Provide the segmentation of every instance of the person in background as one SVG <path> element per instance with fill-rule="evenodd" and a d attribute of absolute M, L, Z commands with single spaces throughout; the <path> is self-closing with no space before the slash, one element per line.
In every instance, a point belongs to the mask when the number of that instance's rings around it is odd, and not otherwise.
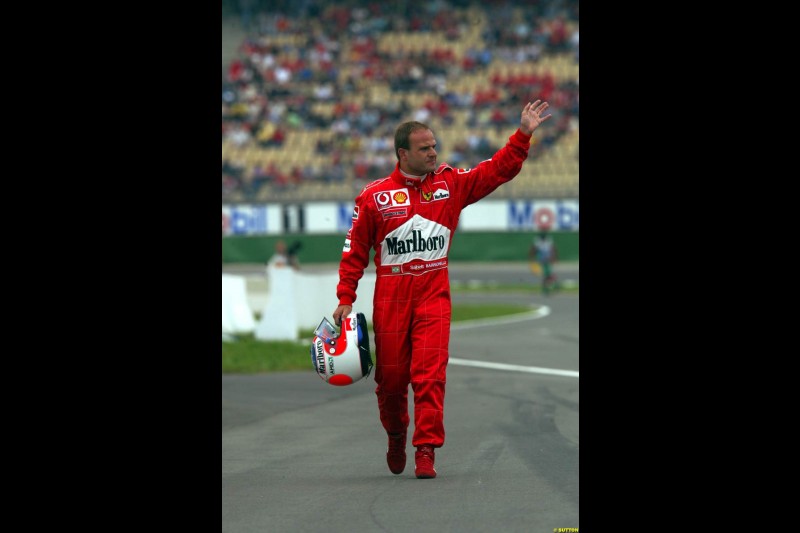
<path fill-rule="evenodd" d="M 402 123 L 395 131 L 394 145 L 397 164 L 390 175 L 367 184 L 356 198 L 351 226 L 346 236 L 339 267 L 339 281 L 336 291 L 339 304 L 332 314 L 337 327 L 352 312 L 357 286 L 369 262 L 371 249 L 375 250 L 376 281 L 372 315 L 376 352 L 375 379 L 380 421 L 388 436 L 387 466 L 394 475 L 405 470 L 407 431 L 409 424 L 409 384 L 413 392 L 414 416 L 415 477 L 436 478 L 435 449 L 443 446 L 445 439 L 443 412 L 452 310 L 448 269 L 448 252 L 463 209 L 485 197 L 519 174 L 531 148 L 533 131 L 553 115 L 544 115 L 550 104 L 537 100 L 523 105 L 518 126 L 503 147 L 471 169 L 459 169 L 437 161 L 437 139 L 429 126 L 416 120 Z"/>
<path fill-rule="evenodd" d="M 296 270 L 299 270 L 299 264 L 296 253 L 302 245 L 299 241 L 292 244 L 291 248 L 287 246 L 284 240 L 278 240 L 275 244 L 274 252 L 268 261 L 266 267 L 268 271 L 271 268 L 281 268 L 290 267 Z"/>
<path fill-rule="evenodd" d="M 532 262 L 532 270 L 540 279 L 540 285 L 542 294 L 546 296 L 550 294 L 553 290 L 557 289 L 557 279 L 553 269 L 553 265 L 558 259 L 557 247 L 547 229 L 543 229 L 533 238 L 529 252 L 529 258 Z"/>
<path fill-rule="evenodd" d="M 287 250 L 287 254 L 289 261 L 289 265 L 296 270 L 299 270 L 300 268 L 298 253 L 302 247 L 302 242 L 296 241 L 289 245 Z"/>

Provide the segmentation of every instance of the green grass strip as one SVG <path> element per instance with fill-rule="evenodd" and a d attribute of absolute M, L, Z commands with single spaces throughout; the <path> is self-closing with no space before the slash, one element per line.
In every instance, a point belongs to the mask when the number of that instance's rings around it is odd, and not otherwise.
<path fill-rule="evenodd" d="M 255 338 L 253 334 L 245 334 L 235 335 L 231 341 L 223 341 L 222 346 L 222 373 L 251 374 L 273 372 L 303 370 L 313 371 L 310 349 L 313 333 L 312 329 L 300 331 L 301 341 L 263 341 Z M 488 304 L 472 305 L 461 304 L 453 305 L 452 322 L 518 314 L 531 311 L 531 306 L 500 304 Z"/>

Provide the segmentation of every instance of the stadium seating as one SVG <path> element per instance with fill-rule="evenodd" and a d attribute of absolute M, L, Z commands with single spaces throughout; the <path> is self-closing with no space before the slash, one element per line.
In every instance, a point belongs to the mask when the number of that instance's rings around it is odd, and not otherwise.
<path fill-rule="evenodd" d="M 549 121 L 548 128 L 552 136 L 546 143 L 537 142 L 532 149 L 532 157 L 515 180 L 493 193 L 494 198 L 528 197 L 533 198 L 578 197 L 579 181 L 577 94 L 579 68 L 575 49 L 548 50 L 546 46 L 538 60 L 516 62 L 498 53 L 499 49 L 492 49 L 492 59 L 486 66 L 447 77 L 447 91 L 460 96 L 494 88 L 503 102 L 502 109 L 516 109 L 519 103 L 507 103 L 513 96 L 507 88 L 493 85 L 492 77 L 551 74 L 556 86 L 576 102 L 566 107 L 551 109 L 554 113 L 570 115 L 569 120 L 558 126 L 556 120 Z M 242 164 L 246 184 L 257 166 L 265 168 L 273 163 L 287 177 L 294 168 L 312 167 L 323 171 L 329 169 L 333 155 L 316 152 L 317 143 L 322 139 L 337 142 L 348 136 L 307 122 L 295 127 L 283 125 L 287 134 L 282 146 L 261 147 L 253 140 L 242 146 L 222 136 L 222 160 Z M 487 9 L 476 5 L 455 10 L 454 20 L 467 20 L 470 24 L 463 24 L 458 38 L 450 40 L 443 32 L 429 31 L 412 32 L 389 30 L 374 38 L 378 52 L 387 54 L 401 51 L 419 53 L 448 49 L 459 65 L 471 50 L 483 48 L 490 21 Z M 223 195 L 223 202 L 276 201 L 351 200 L 365 182 L 355 177 L 352 159 L 370 152 L 362 148 L 342 155 L 345 171 L 345 180 L 328 182 L 325 178 L 282 186 L 268 181 L 256 191 L 242 189 L 230 191 Z M 329 121 L 335 120 L 337 103 L 354 104 L 361 109 L 385 106 L 387 102 L 405 102 L 412 114 L 437 95 L 431 88 L 409 91 L 394 91 L 390 81 L 356 79 L 354 91 L 345 91 L 333 101 L 318 101 L 310 98 L 312 83 L 303 86 L 296 83 L 291 90 L 300 90 L 306 98 L 304 105 L 316 116 Z M 451 106 L 449 121 L 433 114 L 426 122 L 436 131 L 441 147 L 439 161 L 451 161 L 455 147 L 473 135 L 484 136 L 495 149 L 502 146 L 514 129 L 514 121 L 510 119 L 498 129 L 491 125 L 470 125 L 471 106 Z M 286 52 L 282 59 L 289 58 L 308 43 L 310 34 L 299 31 L 292 33 L 274 33 L 260 36 L 261 40 Z M 354 40 L 345 33 L 337 36 L 341 47 L 340 59 L 349 57 Z M 341 88 L 347 82 L 348 68 L 340 68 L 337 81 Z M 567 35 L 578 29 L 578 20 L 567 20 Z M 515 8 L 511 20 L 523 20 L 525 13 L 522 8 Z M 390 149 L 391 164 L 385 168 L 384 176 L 394 168 L 394 150 Z M 468 167 L 480 162 L 472 158 L 459 166 Z M 223 132 L 227 122 L 223 110 Z M 284 97 L 270 97 L 271 103 Z"/>

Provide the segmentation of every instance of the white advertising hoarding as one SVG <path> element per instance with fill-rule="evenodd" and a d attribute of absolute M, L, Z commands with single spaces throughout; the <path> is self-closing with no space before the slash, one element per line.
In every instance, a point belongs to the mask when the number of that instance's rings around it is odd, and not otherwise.
<path fill-rule="evenodd" d="M 282 208 L 281 204 L 242 204 L 238 205 L 222 205 L 222 226 L 224 235 L 250 235 L 279 234 L 283 233 Z"/>
<path fill-rule="evenodd" d="M 545 227 L 558 231 L 579 231 L 579 203 L 577 199 L 561 200 L 483 200 L 469 206 L 462 211 L 459 223 L 459 231 L 494 231 L 537 230 Z M 272 235 L 284 233 L 283 207 L 279 204 L 222 205 L 223 231 L 225 235 Z M 296 211 L 302 211 L 304 220 L 302 234 L 345 234 L 351 226 L 354 202 L 346 202 L 311 202 L 291 207 Z M 300 228 L 290 228 L 294 231 Z"/>
<path fill-rule="evenodd" d="M 521 230 L 537 230 L 545 228 L 562 231 L 579 231 L 579 200 L 484 200 L 466 207 L 460 217 L 459 227 L 460 231 L 498 231 Z"/>
<path fill-rule="evenodd" d="M 305 217 L 305 233 L 310 234 L 328 234 L 332 233 L 341 234 L 345 234 L 351 227 L 354 202 L 322 202 L 318 203 L 309 203 L 304 205 Z"/>
<path fill-rule="evenodd" d="M 503 203 L 507 205 L 507 230 L 536 230 L 544 228 L 563 231 L 579 231 L 579 204 L 577 200 L 511 200 Z"/>

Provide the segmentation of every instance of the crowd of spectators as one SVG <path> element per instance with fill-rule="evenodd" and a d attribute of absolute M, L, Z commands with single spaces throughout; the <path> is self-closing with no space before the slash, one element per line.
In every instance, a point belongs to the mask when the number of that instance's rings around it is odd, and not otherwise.
<path fill-rule="evenodd" d="M 310 182 L 349 184 L 347 197 L 369 180 L 386 176 L 394 167 L 393 131 L 401 121 L 412 119 L 435 125 L 452 125 L 455 113 L 466 113 L 466 127 L 481 132 L 510 130 L 518 119 L 520 103 L 536 98 L 549 101 L 557 119 L 539 142 L 544 151 L 573 126 L 578 117 L 578 86 L 576 81 L 557 82 L 552 74 L 495 73 L 486 79 L 489 90 L 455 91 L 453 82 L 462 76 L 485 72 L 495 59 L 518 64 L 534 64 L 546 55 L 569 53 L 578 61 L 578 0 L 484 1 L 476 4 L 458 0 L 435 0 L 427 3 L 301 0 L 283 1 L 235 0 L 233 7 L 247 33 L 235 59 L 224 69 L 222 84 L 222 141 L 238 148 L 284 147 L 288 132 L 303 130 L 323 130 L 332 134 L 317 141 L 310 152 L 325 159 L 324 165 L 298 164 L 283 169 L 272 163 L 264 166 L 230 158 L 222 158 L 222 202 L 255 200 L 266 187 L 272 194 Z M 482 40 L 469 43 L 461 58 L 454 53 L 454 47 L 443 46 L 420 50 L 401 40 L 387 49 L 379 47 L 379 38 L 387 32 L 398 32 L 412 39 L 425 34 L 443 36 L 446 43 L 459 43 L 466 30 L 480 23 Z M 465 141 L 446 148 L 446 162 L 467 167 L 491 156 L 498 148 L 486 133 L 470 134 Z M 376 84 L 388 86 L 393 97 L 378 102 L 353 97 L 364 95 Z M 421 106 L 410 106 L 406 94 L 425 95 Z M 330 113 L 315 112 L 317 103 L 329 104 Z M 475 17 L 473 9 L 482 9 L 485 16 Z"/>

